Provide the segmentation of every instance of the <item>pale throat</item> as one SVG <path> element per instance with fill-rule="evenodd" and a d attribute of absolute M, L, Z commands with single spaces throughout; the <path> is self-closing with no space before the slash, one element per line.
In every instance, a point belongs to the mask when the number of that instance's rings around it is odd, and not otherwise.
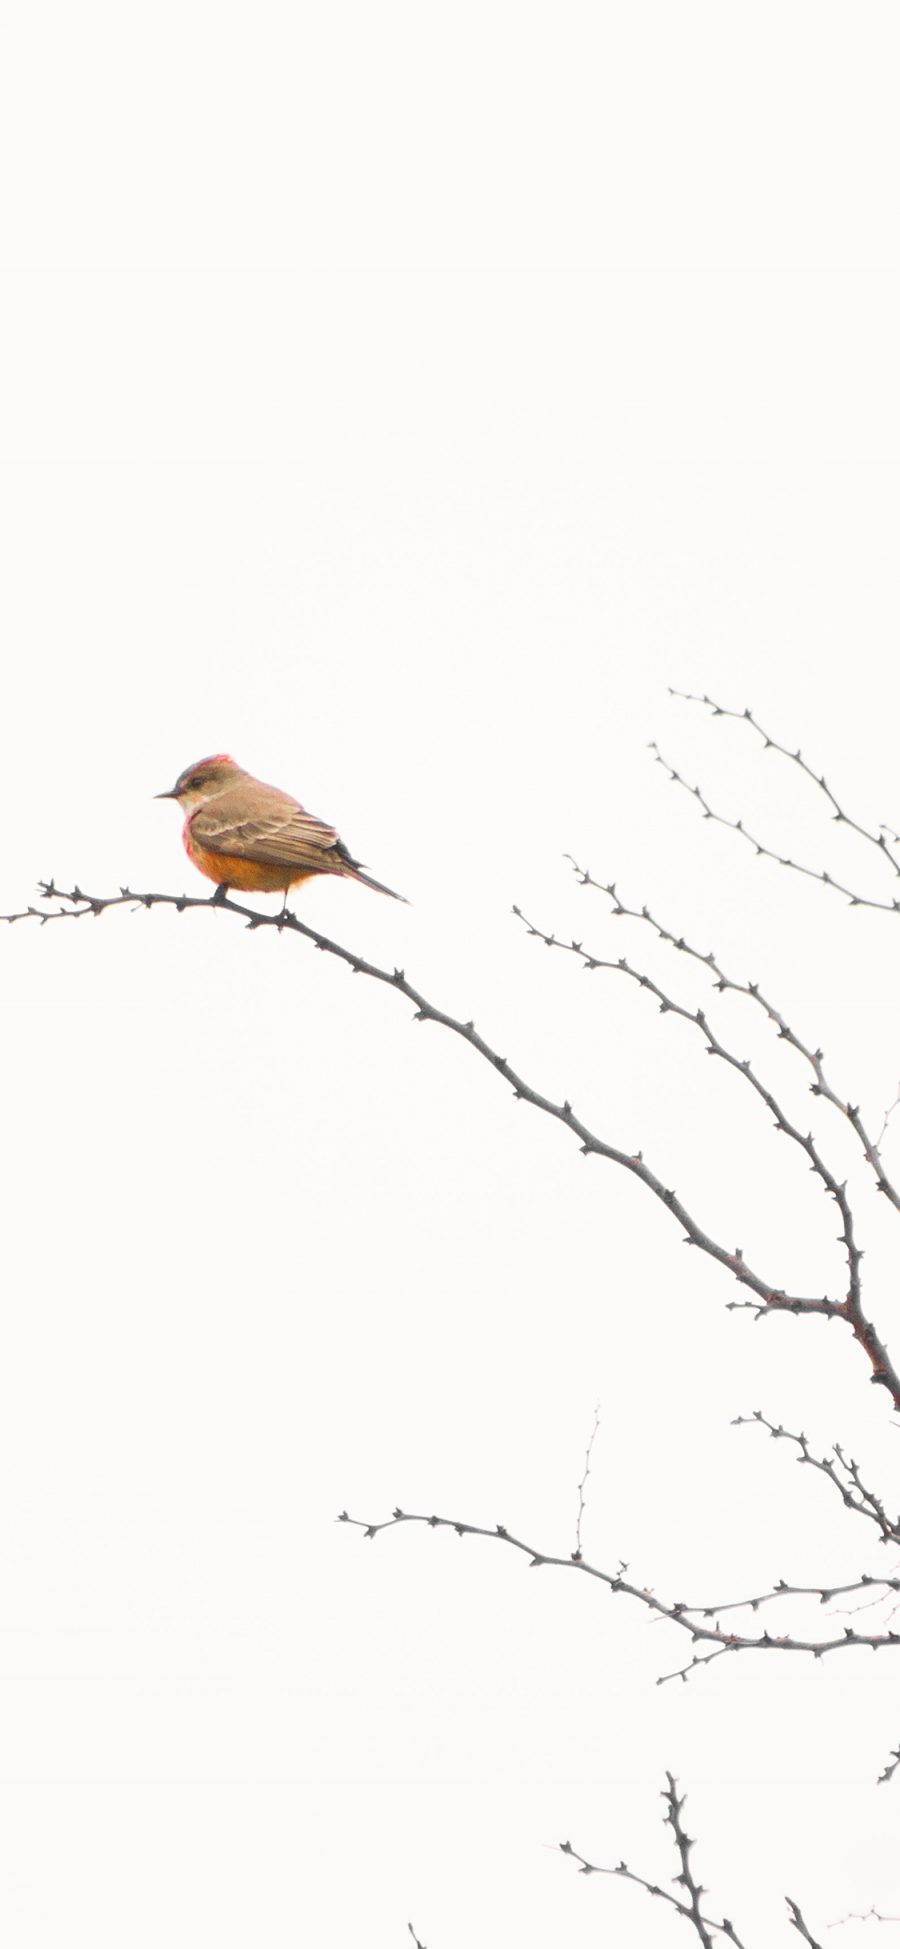
<path fill-rule="evenodd" d="M 201 788 L 194 790 L 188 790 L 179 794 L 179 803 L 188 818 L 199 809 L 212 802 L 226 790 L 228 786 L 223 786 L 217 789 Z"/>

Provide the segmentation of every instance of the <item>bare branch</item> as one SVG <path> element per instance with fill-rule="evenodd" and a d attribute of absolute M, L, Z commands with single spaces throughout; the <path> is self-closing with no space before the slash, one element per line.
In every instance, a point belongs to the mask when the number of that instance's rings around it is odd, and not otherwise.
<path fill-rule="evenodd" d="M 677 1794 L 676 1782 L 672 1774 L 667 1772 L 667 1787 L 665 1796 L 667 1803 L 666 1821 L 672 1828 L 681 1864 L 680 1871 L 676 1879 L 685 1889 L 690 1906 L 689 1918 L 705 1949 L 712 1949 L 712 1942 L 701 1912 L 700 1901 L 702 1894 L 706 1892 L 696 1881 L 690 1865 L 690 1852 L 694 1843 L 687 1835 L 681 1818 L 686 1798 Z"/>
<path fill-rule="evenodd" d="M 878 1151 L 887 1134 L 890 1122 L 894 1114 L 900 1105 L 900 1084 L 898 1084 L 897 1092 L 893 1100 L 884 1112 L 880 1131 L 875 1143 L 875 1147 Z"/>
<path fill-rule="evenodd" d="M 862 1922 L 873 1921 L 878 1923 L 895 1924 L 900 1923 L 900 1916 L 884 1915 L 873 1906 L 868 1911 L 860 1913 L 851 1912 L 826 1926 L 830 1928 L 840 1927 L 851 1921 L 858 1921 Z"/>
<path fill-rule="evenodd" d="M 596 1874 L 620 1879 L 643 1889 L 652 1899 L 660 1901 L 690 1924 L 703 1949 L 715 1949 L 714 1938 L 728 1941 L 737 1949 L 745 1949 L 745 1945 L 730 1918 L 712 1919 L 701 1905 L 708 1892 L 698 1881 L 692 1869 L 690 1855 L 695 1843 L 687 1834 L 683 1820 L 686 1797 L 678 1793 L 677 1783 L 671 1772 L 667 1772 L 663 1798 L 666 1804 L 665 1823 L 671 1828 L 679 1861 L 679 1872 L 672 1878 L 683 1893 L 675 1894 L 634 1870 L 623 1860 L 612 1866 L 594 1864 L 567 1841 L 560 1844 L 559 1851 L 578 1863 L 578 1872 L 588 1877 Z M 798 1904 L 791 1897 L 786 1897 L 789 1921 L 812 1949 L 822 1949 L 809 1930 Z"/>
<path fill-rule="evenodd" d="M 862 907 L 886 913 L 900 913 L 900 898 L 880 900 L 862 895 L 824 869 L 814 869 L 777 852 L 766 845 L 751 833 L 742 819 L 732 820 L 713 808 L 697 785 L 691 785 L 663 755 L 656 744 L 652 743 L 650 748 L 654 751 L 656 762 L 663 766 L 670 779 L 696 800 L 702 810 L 704 817 L 737 833 L 753 847 L 757 857 L 766 858 L 798 874 L 819 882 L 845 897 L 851 906 Z"/>
<path fill-rule="evenodd" d="M 698 703 L 709 709 L 714 717 L 727 718 L 747 724 L 760 739 L 765 749 L 772 750 L 797 767 L 825 798 L 833 821 L 844 825 L 875 850 L 896 876 L 900 878 L 900 860 L 889 842 L 900 843 L 889 827 L 882 824 L 873 832 L 844 810 L 823 775 L 817 773 L 804 759 L 800 750 L 792 750 L 767 733 L 750 710 L 734 711 L 720 705 L 708 696 L 683 692 L 670 687 L 669 694 L 684 701 Z M 674 779 L 698 799 L 706 816 L 737 831 L 751 843 L 759 853 L 810 877 L 816 878 L 847 896 L 853 904 L 880 908 L 886 911 L 900 910 L 900 900 L 888 903 L 869 900 L 836 882 L 828 873 L 802 866 L 771 851 L 752 838 L 740 821 L 730 821 L 710 809 L 696 787 L 685 786 L 685 781 L 672 771 L 654 743 L 651 747 Z"/>
<path fill-rule="evenodd" d="M 810 1949 L 821 1949 L 821 1946 L 809 1931 L 798 1905 L 792 1898 L 786 1897 L 787 1905 L 792 1926 L 798 1931 L 806 1942 L 810 1945 Z"/>
<path fill-rule="evenodd" d="M 894 1519 L 889 1518 L 879 1497 L 862 1482 L 859 1467 L 855 1460 L 846 1458 L 840 1446 L 836 1443 L 832 1456 L 815 1456 L 804 1433 L 796 1434 L 768 1421 L 761 1411 L 755 1410 L 751 1416 L 735 1417 L 732 1426 L 762 1426 L 775 1439 L 788 1441 L 799 1449 L 798 1461 L 819 1471 L 833 1484 L 847 1509 L 870 1520 L 878 1529 L 883 1542 L 891 1544 L 900 1543 L 900 1514 Z"/>
<path fill-rule="evenodd" d="M 828 1605 L 840 1597 L 872 1592 L 876 1593 L 858 1610 L 875 1607 L 889 1594 L 900 1593 L 900 1576 L 876 1577 L 863 1573 L 851 1583 L 823 1586 L 800 1586 L 781 1580 L 771 1589 L 740 1600 L 684 1607 L 685 1612 L 704 1617 L 717 1617 L 732 1611 L 744 1609 L 756 1611 L 764 1605 L 786 1598 L 811 1599 L 821 1606 Z"/>
<path fill-rule="evenodd" d="M 843 1226 L 839 1235 L 847 1256 L 849 1287 L 840 1310 L 860 1344 L 877 1360 L 887 1353 L 863 1308 L 860 1272 L 862 1252 L 856 1241 L 853 1213 L 845 1182 L 839 1182 L 826 1164 L 811 1134 L 800 1131 L 756 1074 L 748 1060 L 741 1060 L 716 1037 L 703 1010 L 685 1008 L 641 970 L 633 968 L 624 957 L 614 961 L 598 958 L 577 942 L 564 943 L 529 920 L 517 906 L 512 910 L 530 933 L 545 945 L 573 955 L 587 971 L 605 970 L 623 974 L 654 995 L 662 1012 L 680 1017 L 701 1032 L 709 1053 L 720 1058 L 750 1086 L 772 1114 L 776 1129 L 790 1138 L 804 1152 L 827 1193 L 835 1200 Z M 639 910 L 626 907 L 613 884 L 603 886 L 568 855 L 581 884 L 603 891 L 613 903 L 613 917 L 628 917 L 647 923 L 661 940 L 702 964 L 715 978 L 717 988 L 742 994 L 757 1002 L 783 1038 L 809 1063 L 815 1077 L 811 1092 L 828 1100 L 849 1122 L 876 1177 L 878 1188 L 899 1211 L 900 1194 L 884 1171 L 877 1143 L 872 1143 L 857 1107 L 840 1099 L 825 1076 L 823 1051 L 807 1048 L 755 983 L 741 983 L 726 975 L 712 952 L 703 954 L 658 922 L 646 907 Z M 744 1302 L 759 1318 L 766 1309 Z M 807 1304 L 792 1311 L 813 1311 Z"/>
<path fill-rule="evenodd" d="M 780 1311 L 842 1319 L 848 1324 L 868 1357 L 874 1382 L 884 1385 L 900 1410 L 900 1379 L 874 1326 L 866 1318 L 854 1290 L 841 1302 L 825 1296 L 792 1295 L 765 1278 L 748 1264 L 740 1247 L 730 1252 L 701 1226 L 678 1197 L 646 1164 L 642 1153 L 630 1154 L 599 1137 L 575 1114 L 570 1101 L 554 1102 L 533 1088 L 477 1032 L 472 1021 L 465 1022 L 436 1007 L 407 981 L 403 970 L 381 968 L 305 924 L 287 909 L 275 914 L 262 913 L 225 896 L 206 898 L 135 892 L 124 887 L 116 897 L 87 896 L 78 887 L 65 894 L 51 881 L 41 883 L 42 898 L 62 903 L 45 913 L 33 908 L 0 917 L 10 922 L 30 918 L 47 921 L 98 916 L 112 906 L 128 905 L 132 911 L 168 905 L 180 913 L 190 909 L 232 913 L 242 918 L 251 930 L 266 927 L 301 935 L 322 951 L 334 955 L 353 970 L 398 991 L 415 1006 L 415 1020 L 435 1022 L 466 1041 L 511 1087 L 514 1096 L 563 1124 L 579 1142 L 582 1155 L 603 1157 L 633 1175 L 670 1212 L 682 1229 L 686 1241 L 726 1268 L 741 1286 L 755 1294 L 757 1316 Z M 851 1258 L 856 1251 L 848 1210 L 843 1239 Z"/>
<path fill-rule="evenodd" d="M 780 1011 L 762 992 L 758 983 L 739 981 L 726 974 L 713 952 L 703 953 L 659 922 L 645 905 L 639 909 L 626 906 L 613 883 L 604 885 L 593 878 L 571 855 L 567 855 L 580 883 L 606 895 L 612 904 L 612 917 L 632 919 L 649 926 L 659 940 L 702 966 L 714 979 L 714 987 L 721 993 L 730 992 L 747 998 L 761 1008 L 781 1039 L 794 1049 L 810 1067 L 814 1079 L 809 1091 L 832 1105 L 851 1127 L 862 1148 L 867 1164 L 876 1176 L 877 1188 L 900 1211 L 900 1193 L 884 1172 L 880 1149 L 893 1108 L 886 1113 L 878 1139 L 870 1138 L 857 1107 L 837 1093 L 825 1074 L 823 1050 L 808 1047 L 788 1024 Z M 627 969 L 624 962 L 611 963 L 591 955 L 580 942 L 564 942 L 529 923 L 518 908 L 512 909 L 530 932 L 545 944 L 577 956 L 586 970 L 609 968 Z M 682 1010 L 666 998 L 666 1008 L 691 1018 L 691 1011 Z"/>
<path fill-rule="evenodd" d="M 666 1803 L 665 1823 L 672 1828 L 681 1868 L 673 1880 L 685 1891 L 683 1899 L 629 1868 L 623 1860 L 613 1867 L 600 1866 L 591 1862 L 567 1841 L 560 1844 L 560 1851 L 578 1863 L 579 1873 L 588 1876 L 594 1874 L 617 1877 L 644 1889 L 652 1898 L 662 1901 L 690 1924 L 704 1949 L 714 1949 L 713 1935 L 721 1936 L 740 1949 L 744 1946 L 731 1921 L 725 1918 L 717 1922 L 705 1915 L 701 1907 L 702 1896 L 707 1892 L 697 1883 L 690 1865 L 690 1851 L 694 1843 L 686 1834 L 681 1818 L 686 1798 L 677 1794 L 677 1784 L 672 1774 L 666 1773 L 667 1786 L 663 1796 Z"/>
<path fill-rule="evenodd" d="M 846 1248 L 849 1279 L 847 1301 L 848 1315 L 853 1321 L 862 1317 L 860 1271 L 862 1253 L 855 1241 L 853 1216 L 845 1184 L 838 1181 L 825 1162 L 811 1132 L 804 1133 L 789 1117 L 780 1103 L 757 1075 L 749 1060 L 740 1058 L 723 1044 L 712 1028 L 703 1009 L 692 1010 L 679 1003 L 646 974 L 634 968 L 623 957 L 614 962 L 588 955 L 579 943 L 564 944 L 544 932 L 515 907 L 514 912 L 523 922 L 529 933 L 549 947 L 556 947 L 575 954 L 590 971 L 601 969 L 623 974 L 654 995 L 660 1005 L 660 1011 L 680 1018 L 699 1031 L 706 1045 L 707 1053 L 719 1058 L 748 1085 L 771 1113 L 777 1131 L 787 1136 L 805 1155 L 827 1194 L 832 1197 L 840 1213 L 842 1228 L 839 1238 Z"/>
<path fill-rule="evenodd" d="M 419 1939 L 411 1922 L 407 1924 L 408 1930 L 416 1949 L 425 1949 L 425 1945 Z"/>
<path fill-rule="evenodd" d="M 576 1544 L 574 1555 L 576 1559 L 580 1558 L 582 1551 L 581 1547 L 582 1525 L 586 1504 L 586 1484 L 591 1471 L 591 1461 L 600 1421 L 600 1409 L 599 1404 L 595 1407 L 593 1425 L 585 1452 L 584 1467 L 578 1486 L 578 1507 L 576 1525 Z"/>
<path fill-rule="evenodd" d="M 369 1541 L 384 1531 L 409 1523 L 423 1525 L 433 1530 L 452 1529 L 459 1537 L 476 1536 L 500 1543 L 526 1556 L 532 1569 L 547 1568 L 571 1570 L 601 1582 L 613 1595 L 624 1594 L 686 1633 L 693 1645 L 705 1646 L 682 1667 L 657 1679 L 659 1685 L 677 1677 L 685 1680 L 693 1670 L 725 1655 L 744 1651 L 800 1653 L 819 1658 L 838 1649 L 900 1647 L 900 1630 L 865 1634 L 845 1625 L 839 1635 L 828 1638 L 803 1639 L 787 1634 L 724 1632 L 716 1621 L 718 1606 L 691 1605 L 681 1601 L 665 1602 L 649 1586 L 639 1586 L 626 1575 L 629 1566 L 621 1562 L 615 1573 L 594 1565 L 580 1555 L 558 1556 L 531 1546 L 500 1523 L 491 1528 L 456 1519 L 405 1511 L 398 1507 L 380 1523 L 352 1517 L 345 1509 L 336 1520 L 361 1529 Z M 770 1593 L 774 1598 L 792 1594 L 786 1585 Z M 823 1594 L 818 1589 L 813 1594 L 820 1600 Z"/>

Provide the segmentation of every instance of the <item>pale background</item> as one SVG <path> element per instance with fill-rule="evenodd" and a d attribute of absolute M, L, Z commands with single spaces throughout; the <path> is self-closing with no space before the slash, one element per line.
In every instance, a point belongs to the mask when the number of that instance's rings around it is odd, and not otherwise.
<path fill-rule="evenodd" d="M 181 853 L 176 808 L 151 802 L 188 761 L 224 748 L 328 818 L 408 909 L 339 882 L 305 892 L 301 915 L 475 1021 L 538 1086 L 650 1160 L 707 1224 L 785 1283 L 841 1290 L 833 1211 L 748 1097 L 643 996 L 528 942 L 509 907 L 612 953 L 650 954 L 572 880 L 565 850 L 773 992 L 877 1126 L 900 1076 L 897 927 L 759 862 L 664 781 L 648 739 L 768 839 L 889 893 L 790 770 L 744 732 L 667 698 L 669 683 L 744 704 L 823 765 L 859 817 L 898 825 L 899 21 L 883 5 L 599 4 L 6 4 L 2 11 L 2 909 L 27 903 L 41 874 L 92 889 L 204 890 Z M 873 1785 L 900 1732 L 900 1658 L 730 1662 L 657 1690 L 687 1647 L 638 1608 L 491 1546 L 408 1529 L 369 1543 L 333 1522 L 340 1507 L 378 1519 L 396 1502 L 514 1528 L 549 1550 L 573 1548 L 577 1480 L 596 1402 L 602 1415 L 583 1542 L 595 1559 L 685 1599 L 885 1567 L 821 1483 L 730 1418 L 754 1408 L 857 1450 L 894 1506 L 900 1449 L 887 1402 L 838 1330 L 725 1312 L 732 1289 L 643 1194 L 520 1103 L 461 1045 L 305 944 L 213 914 L 126 913 L 3 934 L 5 1205 L 0 1373 L 0 1697 L 5 1942 L 402 1947 L 410 1918 L 429 1949 L 670 1942 L 684 1926 L 633 1888 L 579 1879 L 555 1842 L 665 1878 L 675 1869 L 657 1798 L 668 1765 L 686 1785 L 700 1876 L 751 1945 L 788 1941 L 785 1890 L 819 1929 L 851 1910 L 900 1911 L 899 1788 Z M 859 1216 L 878 1321 L 897 1351 L 896 1228 L 866 1195 Z M 719 1019 L 808 1118 L 806 1080 L 735 1000 Z M 826 1121 L 832 1159 L 856 1167 L 842 1133 Z M 703 985 L 656 961 L 696 1004 Z"/>

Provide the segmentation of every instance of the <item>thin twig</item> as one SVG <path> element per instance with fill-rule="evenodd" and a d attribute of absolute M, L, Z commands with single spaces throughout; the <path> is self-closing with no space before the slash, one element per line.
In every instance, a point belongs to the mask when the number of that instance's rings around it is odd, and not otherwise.
<path fill-rule="evenodd" d="M 845 1926 L 847 1922 L 858 1921 L 862 1922 L 873 1921 L 884 1924 L 900 1924 L 900 1915 L 884 1915 L 873 1906 L 868 1911 L 861 1913 L 852 1912 L 845 1916 L 827 1925 L 830 1928 Z"/>
<path fill-rule="evenodd" d="M 756 1594 L 746 1599 L 701 1605 L 683 1605 L 684 1612 L 708 1618 L 721 1616 L 732 1611 L 747 1609 L 755 1612 L 764 1605 L 787 1598 L 812 1599 L 821 1607 L 830 1604 L 839 1597 L 874 1591 L 874 1595 L 867 1602 L 840 1614 L 854 1614 L 878 1606 L 888 1593 L 900 1593 L 900 1576 L 882 1578 L 864 1574 L 849 1584 L 826 1586 L 799 1586 L 781 1580 L 770 1590 Z M 895 1614 L 892 1606 L 891 1617 Z"/>
<path fill-rule="evenodd" d="M 576 1524 L 576 1545 L 573 1558 L 580 1559 L 582 1552 L 582 1523 L 586 1505 L 586 1486 L 591 1470 L 592 1454 L 599 1427 L 600 1417 L 600 1404 L 595 1407 L 593 1425 L 585 1451 L 584 1468 L 578 1487 L 578 1506 Z"/>
<path fill-rule="evenodd" d="M 819 774 L 804 760 L 801 749 L 793 750 L 780 742 L 764 729 L 750 710 L 736 711 L 720 705 L 708 696 L 684 692 L 670 686 L 668 694 L 682 701 L 698 703 L 708 708 L 715 717 L 727 718 L 747 724 L 761 740 L 765 749 L 771 749 L 799 768 L 804 775 L 825 797 L 830 807 L 833 820 L 846 826 L 875 848 L 879 855 L 887 860 L 900 877 L 900 858 L 894 857 L 885 835 L 891 830 L 882 824 L 874 832 L 857 821 L 844 810 L 823 775 Z"/>
<path fill-rule="evenodd" d="M 713 809 L 698 785 L 690 785 L 653 743 L 656 763 L 666 770 L 671 782 L 689 792 L 705 818 L 728 828 L 748 843 L 762 860 L 771 860 L 808 879 L 818 879 L 821 885 L 843 895 L 852 906 L 870 906 L 883 914 L 900 913 L 900 898 L 875 900 L 859 893 L 822 867 L 811 867 L 777 852 L 753 835 L 741 819 L 729 819 Z M 826 798 L 834 820 L 843 824 L 877 851 L 896 876 L 900 874 L 900 863 L 888 841 L 888 825 L 874 832 L 846 813 L 825 778 L 813 770 L 800 750 L 792 750 L 771 737 L 751 711 L 733 711 L 705 696 L 696 696 L 687 690 L 670 690 L 670 695 L 692 704 L 705 704 L 714 717 L 731 717 L 749 725 L 766 747 L 795 764 Z"/>
<path fill-rule="evenodd" d="M 781 1012 L 763 993 L 757 982 L 742 982 L 726 974 L 713 952 L 703 953 L 657 920 L 646 905 L 636 909 L 624 903 L 615 884 L 598 882 L 571 854 L 567 855 L 580 884 L 602 893 L 612 902 L 612 918 L 628 918 L 649 926 L 659 940 L 702 966 L 713 978 L 717 992 L 730 992 L 749 999 L 761 1009 L 778 1034 L 807 1063 L 814 1077 L 809 1092 L 832 1105 L 851 1127 L 876 1178 L 878 1191 L 900 1212 L 900 1193 L 884 1171 L 880 1149 L 890 1111 L 878 1139 L 872 1139 L 863 1123 L 858 1106 L 838 1094 L 825 1074 L 823 1050 L 809 1047 L 788 1024 Z M 528 930 L 545 944 L 575 955 L 588 972 L 596 968 L 625 968 L 626 964 L 597 959 L 577 941 L 565 942 L 531 924 L 517 907 L 512 909 Z M 670 1002 L 667 1006 L 682 1014 L 691 1015 Z"/>
<path fill-rule="evenodd" d="M 849 1284 L 846 1302 L 846 1317 L 855 1325 L 863 1322 L 860 1275 L 862 1252 L 855 1240 L 853 1215 L 845 1183 L 839 1182 L 826 1163 L 811 1133 L 802 1131 L 791 1119 L 782 1105 L 757 1074 L 749 1060 L 740 1058 L 724 1044 L 714 1031 L 704 1011 L 685 1007 L 660 987 L 657 982 L 623 958 L 613 961 L 600 959 L 584 950 L 580 943 L 565 943 L 546 933 L 515 907 L 513 911 L 522 921 L 530 935 L 539 939 L 546 945 L 576 955 L 588 970 L 605 970 L 626 976 L 657 999 L 661 1012 L 682 1019 L 702 1035 L 708 1054 L 720 1059 L 749 1086 L 771 1114 L 777 1131 L 787 1136 L 804 1154 L 827 1194 L 834 1200 L 840 1214 L 842 1229 L 839 1238 L 846 1250 Z"/>
<path fill-rule="evenodd" d="M 898 1084 L 897 1092 L 893 1101 L 884 1112 L 880 1131 L 875 1143 L 875 1147 L 878 1151 L 887 1133 L 890 1122 L 895 1112 L 900 1106 L 900 1084 Z"/>

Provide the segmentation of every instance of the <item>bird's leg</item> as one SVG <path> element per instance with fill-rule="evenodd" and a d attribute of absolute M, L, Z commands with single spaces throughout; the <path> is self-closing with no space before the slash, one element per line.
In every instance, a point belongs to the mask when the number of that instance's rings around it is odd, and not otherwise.
<path fill-rule="evenodd" d="M 221 883 L 216 886 L 215 891 L 212 897 L 212 904 L 222 904 L 227 897 L 229 890 L 228 883 Z"/>

